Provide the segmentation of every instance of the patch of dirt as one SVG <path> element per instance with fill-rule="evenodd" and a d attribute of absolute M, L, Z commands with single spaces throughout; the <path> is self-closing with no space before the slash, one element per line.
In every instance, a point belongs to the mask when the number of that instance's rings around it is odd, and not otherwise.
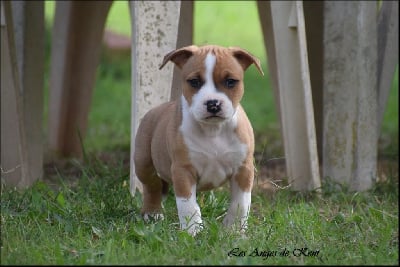
<path fill-rule="evenodd" d="M 272 158 L 268 159 L 264 157 L 259 153 L 255 153 L 256 170 L 254 190 L 263 192 L 267 195 L 273 196 L 277 191 L 288 187 L 287 175 L 284 158 Z M 83 165 L 82 161 L 74 160 L 58 160 L 45 165 L 44 172 L 44 180 L 54 187 L 59 186 L 61 178 L 64 183 L 75 186 L 82 175 Z M 109 168 L 122 168 L 124 173 L 129 174 L 130 168 L 130 155 L 129 151 L 122 151 L 106 151 L 91 155 L 88 160 L 90 164 L 91 168 L 97 168 L 91 166 L 106 166 Z M 399 165 L 397 161 L 385 159 L 378 160 L 378 177 L 379 181 L 386 181 L 390 176 L 398 180 L 398 175 Z"/>
<path fill-rule="evenodd" d="M 55 189 L 59 188 L 62 183 L 63 183 L 71 187 L 75 187 L 82 175 L 82 168 L 78 167 L 78 160 L 62 159 L 57 159 L 47 163 L 44 166 L 44 170 L 43 181 L 47 183 L 51 188 Z"/>
<path fill-rule="evenodd" d="M 90 171 L 97 173 L 101 173 L 100 169 L 104 166 L 108 168 L 122 168 L 128 175 L 130 170 L 130 158 L 129 151 L 124 151 L 118 150 L 116 151 L 106 151 L 89 155 L 86 160 L 78 159 L 55 159 L 50 162 L 47 162 L 44 166 L 44 176 L 43 180 L 53 188 L 58 188 L 62 182 L 72 187 L 74 187 L 82 176 L 84 171 L 88 168 L 84 168 L 90 165 Z"/>

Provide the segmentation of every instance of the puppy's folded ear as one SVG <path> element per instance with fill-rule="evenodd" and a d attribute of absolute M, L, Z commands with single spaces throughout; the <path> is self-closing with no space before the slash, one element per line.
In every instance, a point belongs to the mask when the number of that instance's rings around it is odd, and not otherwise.
<path fill-rule="evenodd" d="M 254 64 L 262 76 L 264 74 L 261 67 L 260 60 L 245 50 L 241 48 L 237 47 L 230 47 L 228 48 L 232 51 L 232 55 L 237 59 L 239 63 L 243 68 L 243 70 L 245 70 L 252 64 Z"/>
<path fill-rule="evenodd" d="M 197 49 L 198 51 L 198 47 L 194 45 L 190 46 L 189 46 L 174 50 L 165 55 L 165 56 L 161 65 L 159 68 L 161 70 L 170 59 L 173 62 L 181 69 L 182 67 L 193 54 Z"/>

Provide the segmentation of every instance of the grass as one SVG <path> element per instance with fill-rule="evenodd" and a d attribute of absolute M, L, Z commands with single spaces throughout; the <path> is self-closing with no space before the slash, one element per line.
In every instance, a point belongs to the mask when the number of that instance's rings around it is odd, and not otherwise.
<path fill-rule="evenodd" d="M 360 264 L 398 265 L 398 168 L 386 174 L 387 179 L 375 185 L 373 189 L 363 193 L 350 192 L 345 186 L 338 185 L 328 179 L 324 179 L 321 198 L 312 193 L 304 195 L 294 193 L 287 189 L 280 189 L 274 195 L 256 186 L 253 194 L 248 233 L 244 237 L 222 227 L 222 219 L 230 201 L 226 188 L 198 194 L 198 200 L 206 227 L 195 239 L 178 229 L 178 218 L 172 190 L 164 204 L 165 220 L 150 224 L 144 223 L 140 217 L 141 197 L 138 193 L 133 199 L 129 193 L 130 89 L 130 60 L 114 60 L 103 55 L 98 71 L 89 120 L 89 129 L 83 145 L 87 154 L 84 162 L 71 160 L 46 166 L 46 177 L 27 190 L 19 191 L 12 188 L 1 187 L 1 264 L 53 264 L 57 265 L 94 264 L 108 265 L 119 264 L 171 264 L 228 265 L 232 264 L 277 265 L 300 264 L 331 265 Z M 262 60 L 265 74 L 267 69 L 254 2 L 205 2 L 196 2 L 195 11 L 195 44 L 214 43 L 224 45 L 238 45 L 246 48 Z M 263 152 L 267 158 L 283 156 L 278 123 L 268 76 L 261 77 L 252 66 L 245 75 L 246 91 L 243 104 L 255 129 L 258 151 Z M 380 156 L 398 161 L 398 74 L 397 70 L 384 119 L 380 141 Z M 124 7 L 126 3 L 117 1 L 113 5 L 107 26 L 124 34 L 129 32 L 129 14 Z M 51 20 L 51 8 L 46 8 L 46 18 L 49 24 Z M 47 62 L 49 53 L 49 32 L 47 32 Z M 259 175 L 255 181 L 262 183 Z M 261 163 L 257 161 L 257 168 L 261 168 Z M 231 26 L 226 30 L 225 23 Z"/>
<path fill-rule="evenodd" d="M 198 200 L 207 227 L 195 239 L 177 228 L 178 219 L 173 194 L 169 194 L 164 206 L 166 217 L 164 221 L 148 224 L 144 223 L 139 214 L 141 198 L 139 193 L 132 199 L 128 189 L 128 174 L 121 164 L 110 167 L 102 162 L 92 158 L 86 167 L 77 162 L 71 163 L 76 172 L 74 186 L 63 184 L 69 178 L 59 174 L 55 176 L 59 183 L 37 182 L 33 187 L 23 192 L 2 189 L 1 213 L 2 235 L 1 252 L 2 264 L 173 264 L 365 264 L 395 264 L 398 260 L 398 190 L 394 179 L 378 185 L 367 193 L 352 193 L 329 182 L 324 185 L 321 199 L 314 195 L 299 195 L 286 190 L 280 190 L 272 200 L 266 202 L 265 194 L 254 192 L 252 203 L 252 211 L 249 221 L 250 228 L 244 237 L 223 228 L 219 216 L 225 213 L 229 197 L 225 188 L 213 192 L 199 193 Z M 302 247 L 314 252 L 308 256 L 293 256 L 293 250 L 297 254 Z M 280 255 L 285 250 L 289 251 L 289 255 Z M 267 258 L 266 251 L 270 251 L 271 256 Z"/>

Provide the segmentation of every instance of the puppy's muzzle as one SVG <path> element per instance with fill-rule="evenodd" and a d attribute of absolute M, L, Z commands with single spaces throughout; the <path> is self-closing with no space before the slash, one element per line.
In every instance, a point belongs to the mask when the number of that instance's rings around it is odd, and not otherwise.
<path fill-rule="evenodd" d="M 218 100 L 214 99 L 204 102 L 207 108 L 207 112 L 212 113 L 210 114 L 216 115 L 221 111 L 222 107 L 222 102 Z"/>

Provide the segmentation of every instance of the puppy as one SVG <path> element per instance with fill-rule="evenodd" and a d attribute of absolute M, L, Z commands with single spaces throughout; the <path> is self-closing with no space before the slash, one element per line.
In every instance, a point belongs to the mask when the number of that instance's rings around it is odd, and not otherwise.
<path fill-rule="evenodd" d="M 226 48 L 213 45 L 201 46 L 190 46 L 172 51 L 165 56 L 160 69 L 170 60 L 182 71 L 182 94 L 179 99 L 161 105 L 151 110 L 143 117 L 136 134 L 134 156 L 135 171 L 137 178 L 143 183 L 143 202 L 142 213 L 145 219 L 154 218 L 162 218 L 162 195 L 167 192 L 168 184 L 173 184 L 181 229 L 186 229 L 193 237 L 202 227 L 201 211 L 196 200 L 196 192 L 216 188 L 229 181 L 231 196 L 230 206 L 223 222 L 226 226 L 233 225 L 237 221 L 241 230 L 247 228 L 247 222 L 251 201 L 251 193 L 254 176 L 253 154 L 254 150 L 254 137 L 252 127 L 245 112 L 240 104 L 244 91 L 243 79 L 245 70 L 253 63 L 263 76 L 259 60 L 245 50 L 235 47 Z M 135 191 L 135 178 L 131 182 L 131 192 Z"/>

